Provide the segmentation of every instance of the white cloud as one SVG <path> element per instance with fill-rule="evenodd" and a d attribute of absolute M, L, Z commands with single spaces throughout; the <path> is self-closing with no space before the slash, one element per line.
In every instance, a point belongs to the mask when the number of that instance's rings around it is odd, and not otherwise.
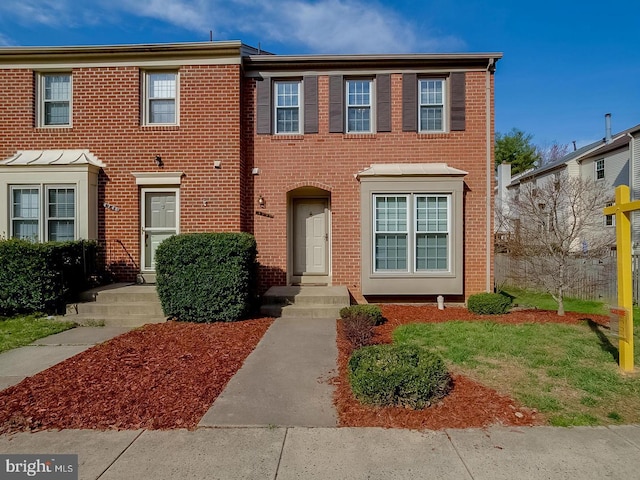
<path fill-rule="evenodd" d="M 449 51 L 463 48 L 465 43 L 454 37 L 418 29 L 414 20 L 402 17 L 398 12 L 375 1 L 355 0 L 286 0 L 279 2 L 264 0 L 102 0 L 79 5 L 71 0 L 4 0 L 0 5 L 0 10 L 24 23 L 66 27 L 84 24 L 114 23 L 124 19 L 125 14 L 158 20 L 191 31 L 200 33 L 203 38 L 213 29 L 215 39 L 243 39 L 244 35 L 260 39 L 267 49 L 277 50 L 277 44 L 289 45 L 301 52 L 344 53 L 368 53 Z M 276 48 L 268 47 L 276 43 Z"/>

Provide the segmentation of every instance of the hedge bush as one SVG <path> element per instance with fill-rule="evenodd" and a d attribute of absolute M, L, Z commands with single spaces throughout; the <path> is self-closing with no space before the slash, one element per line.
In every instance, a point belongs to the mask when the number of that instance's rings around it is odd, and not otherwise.
<path fill-rule="evenodd" d="M 354 396 L 364 403 L 382 406 L 402 406 L 420 409 L 445 396 L 451 388 L 451 378 L 441 357 L 425 348 L 417 345 L 392 345 L 367 346 L 355 351 L 349 361 L 349 377 Z"/>
<path fill-rule="evenodd" d="M 97 244 L 93 241 L 82 241 L 35 243 L 24 240 L 12 239 L 0 241 L 0 313 L 4 315 L 22 314 L 35 312 L 62 313 L 66 302 L 70 302 L 77 293 L 89 287 L 88 278 L 95 272 L 97 253 Z"/>
<path fill-rule="evenodd" d="M 345 336 L 353 349 L 357 349 L 367 345 L 371 345 L 374 334 L 374 325 L 370 317 L 365 315 L 354 315 L 342 320 L 344 329 Z"/>
<path fill-rule="evenodd" d="M 344 320 L 348 320 L 349 318 L 365 316 L 370 319 L 372 325 L 376 326 L 382 324 L 384 319 L 381 310 L 379 306 L 372 304 L 359 304 L 345 307 L 340 310 L 340 317 Z"/>
<path fill-rule="evenodd" d="M 471 295 L 468 300 L 467 305 L 468 310 L 477 314 L 500 314 L 505 313 L 510 309 L 511 303 L 511 299 L 504 295 L 496 293 L 479 293 L 481 294 Z"/>
<path fill-rule="evenodd" d="M 196 233 L 176 235 L 163 241 L 156 250 L 157 291 L 165 314 L 183 321 L 202 322 L 235 321 L 246 315 L 252 309 L 256 291 L 256 242 L 252 235 L 244 233 Z"/>

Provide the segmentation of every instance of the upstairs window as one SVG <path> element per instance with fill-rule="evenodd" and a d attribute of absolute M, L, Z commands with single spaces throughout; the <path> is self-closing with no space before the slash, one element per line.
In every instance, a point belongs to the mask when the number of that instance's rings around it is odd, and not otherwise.
<path fill-rule="evenodd" d="M 297 81 L 279 81 L 274 82 L 275 108 L 275 134 L 297 134 L 301 133 L 301 115 L 300 100 L 301 96 L 300 91 L 301 82 Z"/>
<path fill-rule="evenodd" d="M 372 132 L 372 80 L 364 79 L 366 80 L 347 80 L 346 85 L 346 111 L 347 109 L 346 130 L 347 133 L 367 133 Z"/>
<path fill-rule="evenodd" d="M 43 127 L 71 126 L 72 82 L 70 73 L 41 73 L 38 78 L 39 117 L 38 121 L 38 125 Z"/>
<path fill-rule="evenodd" d="M 148 125 L 176 125 L 178 117 L 178 76 L 177 72 L 168 72 L 146 72 L 145 76 L 144 89 L 145 96 L 144 105 L 144 123 Z"/>
<path fill-rule="evenodd" d="M 613 215 L 605 215 L 604 220 L 604 225 L 608 227 L 614 227 L 615 225 L 615 216 Z M 610 207 L 614 205 L 614 202 L 607 202 L 604 207 Z"/>
<path fill-rule="evenodd" d="M 420 132 L 439 132 L 444 131 L 444 87 L 445 83 L 443 79 L 419 79 L 419 128 Z"/>
<path fill-rule="evenodd" d="M 595 166 L 596 180 L 600 180 L 605 178 L 605 176 L 604 159 L 600 159 L 595 162 Z"/>

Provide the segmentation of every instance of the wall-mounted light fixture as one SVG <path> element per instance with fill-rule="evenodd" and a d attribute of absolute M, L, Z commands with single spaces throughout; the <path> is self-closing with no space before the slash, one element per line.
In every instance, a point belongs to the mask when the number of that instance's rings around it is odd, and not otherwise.
<path fill-rule="evenodd" d="M 258 203 L 261 209 L 266 207 L 266 202 L 263 196 L 261 194 L 258 199 Z"/>
<path fill-rule="evenodd" d="M 155 160 L 154 160 L 156 165 L 161 168 L 163 167 L 164 163 L 160 155 L 156 155 Z"/>

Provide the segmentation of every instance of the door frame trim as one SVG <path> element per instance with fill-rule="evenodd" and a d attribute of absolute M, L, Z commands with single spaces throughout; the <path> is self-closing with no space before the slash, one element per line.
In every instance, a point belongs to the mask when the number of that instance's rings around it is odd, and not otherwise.
<path fill-rule="evenodd" d="M 140 259 L 140 273 L 155 273 L 155 270 L 148 268 L 145 263 L 145 233 L 144 226 L 146 222 L 146 207 L 145 202 L 147 193 L 159 193 L 174 192 L 176 196 L 176 235 L 180 233 L 180 187 L 142 187 L 140 190 L 140 201 L 139 205 L 140 211 L 139 219 Z"/>
<path fill-rule="evenodd" d="M 294 274 L 294 250 L 296 246 L 295 239 L 295 203 L 299 201 L 312 200 L 316 200 L 324 202 L 325 206 L 325 219 L 328 238 L 327 243 L 326 274 L 308 274 L 303 277 L 318 277 L 318 279 L 326 279 L 329 284 L 331 283 L 332 267 L 332 226 L 331 203 L 331 195 L 328 191 L 326 195 L 317 195 L 319 194 L 293 196 L 289 198 L 288 207 L 288 219 L 289 219 L 287 231 L 287 284 L 290 285 L 294 282 L 294 278 L 299 279 L 304 276 Z"/>

